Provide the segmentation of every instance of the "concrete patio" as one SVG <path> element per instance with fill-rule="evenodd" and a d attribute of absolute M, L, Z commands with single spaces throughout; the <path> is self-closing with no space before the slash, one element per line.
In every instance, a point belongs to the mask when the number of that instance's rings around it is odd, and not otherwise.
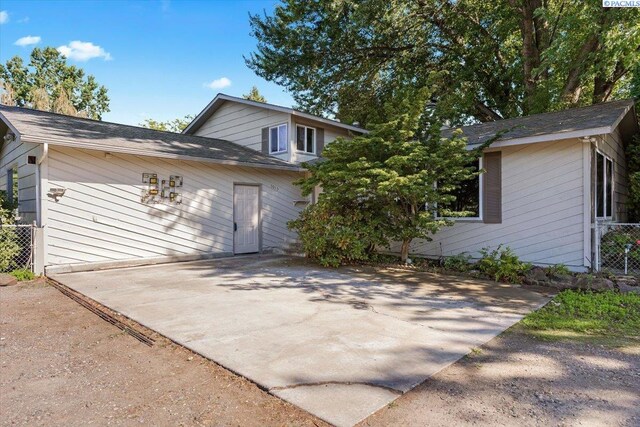
<path fill-rule="evenodd" d="M 274 394 L 338 426 L 353 425 L 520 320 L 523 316 L 547 302 L 548 298 L 517 286 L 401 270 L 374 271 L 370 268 L 323 269 L 298 258 L 271 256 L 247 256 L 224 259 L 57 275 L 53 278 L 228 368 L 250 379 Z"/>

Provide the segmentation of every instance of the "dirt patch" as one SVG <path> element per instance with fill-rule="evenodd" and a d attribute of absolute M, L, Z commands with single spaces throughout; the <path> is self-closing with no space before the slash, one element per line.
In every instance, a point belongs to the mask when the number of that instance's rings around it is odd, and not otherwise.
<path fill-rule="evenodd" d="M 322 426 L 326 424 L 304 411 L 261 390 L 254 384 L 197 355 L 158 336 L 152 348 L 145 345 L 108 323 L 51 287 L 41 283 L 0 288 L 0 400 L 1 425 L 226 425 Z"/>
<path fill-rule="evenodd" d="M 516 326 L 401 397 L 363 422 L 362 426 L 413 425 L 445 426 L 492 425 L 545 426 L 549 425 L 640 426 L 640 346 L 632 342 L 626 347 L 618 349 L 592 343 L 561 340 L 546 341 L 538 339 Z"/>

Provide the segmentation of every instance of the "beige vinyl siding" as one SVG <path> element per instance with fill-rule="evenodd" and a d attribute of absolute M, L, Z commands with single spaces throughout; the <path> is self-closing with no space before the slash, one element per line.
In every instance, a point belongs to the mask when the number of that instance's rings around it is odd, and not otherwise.
<path fill-rule="evenodd" d="M 261 183 L 262 249 L 284 248 L 297 237 L 286 226 L 287 221 L 296 218 L 300 210 L 292 202 L 300 198 L 299 190 L 290 183 L 299 176 L 295 172 L 217 165 L 188 161 L 171 160 L 140 156 L 113 154 L 106 156 L 103 152 L 66 148 L 50 147 L 48 165 L 48 186 L 66 188 L 64 196 L 57 202 L 50 199 L 45 202 L 48 208 L 47 229 L 48 265 L 57 265 L 124 260 L 161 256 L 218 253 L 231 253 L 233 249 L 233 183 Z M 143 172 L 157 173 L 161 179 L 174 175 L 183 175 L 184 184 L 181 190 L 183 201 L 182 205 L 144 204 L 140 202 L 141 190 L 147 186 L 141 182 Z"/>
<path fill-rule="evenodd" d="M 346 130 L 337 128 L 332 128 L 328 127 L 330 128 L 325 128 L 325 145 L 333 141 L 339 137 L 346 137 L 344 138 L 350 137 L 350 133 Z"/>
<path fill-rule="evenodd" d="M 540 265 L 563 263 L 578 270 L 585 265 L 584 255 L 583 162 L 583 143 L 578 140 L 567 140 L 502 148 L 502 224 L 487 224 L 476 221 L 457 221 L 454 226 L 444 228 L 433 237 L 433 241 L 415 240 L 412 244 L 411 253 L 431 257 L 448 256 L 465 252 L 477 258 L 484 247 L 496 248 L 500 243 L 510 247 L 524 260 Z"/>
<path fill-rule="evenodd" d="M 36 184 L 36 171 L 37 165 L 27 163 L 27 157 L 31 155 L 39 158 L 43 148 L 38 144 L 29 143 L 16 140 L 9 143 L 3 143 L 1 152 L 0 169 L 0 189 L 7 192 L 7 170 L 15 166 L 18 168 L 18 198 L 19 202 L 18 211 L 21 223 L 31 223 L 36 220 L 37 205 L 36 200 L 37 189 Z"/>
<path fill-rule="evenodd" d="M 322 128 L 324 132 L 324 146 L 334 141 L 338 137 L 343 137 L 347 138 L 350 137 L 350 133 L 345 129 L 329 126 L 323 123 L 309 120 L 302 120 L 294 116 L 293 118 L 292 133 L 291 140 L 292 138 L 292 152 L 291 161 L 295 163 L 300 163 L 317 158 L 317 154 L 311 154 L 303 152 L 297 150 L 297 145 L 296 124 L 313 127 L 317 129 Z"/>
<path fill-rule="evenodd" d="M 324 146 L 339 137 L 349 137 L 350 133 L 345 129 L 298 117 L 290 114 L 263 108 L 228 101 L 223 103 L 201 127 L 196 131 L 194 135 L 223 139 L 248 147 L 261 152 L 262 128 L 285 124 L 289 126 L 289 134 L 288 149 L 287 153 L 274 154 L 274 156 L 283 160 L 295 163 L 300 163 L 314 159 L 318 155 L 297 151 L 296 138 L 296 124 L 324 129 Z"/>
<path fill-rule="evenodd" d="M 614 214 L 613 221 L 623 222 L 627 220 L 626 201 L 628 193 L 625 151 L 619 128 L 617 128 L 614 133 L 608 134 L 596 139 L 595 148 L 613 160 L 614 164 Z M 592 189 L 594 196 L 591 200 L 595 200 L 595 176 L 592 185 Z M 593 207 L 595 213 L 595 204 Z"/>
<path fill-rule="evenodd" d="M 289 124 L 290 120 L 289 114 L 243 104 L 231 102 L 225 102 L 195 133 L 195 135 L 227 140 L 252 149 L 257 151 L 261 151 L 261 132 L 262 128 L 275 126 L 281 124 Z M 275 157 L 288 161 L 291 149 L 288 153 L 280 154 Z"/>

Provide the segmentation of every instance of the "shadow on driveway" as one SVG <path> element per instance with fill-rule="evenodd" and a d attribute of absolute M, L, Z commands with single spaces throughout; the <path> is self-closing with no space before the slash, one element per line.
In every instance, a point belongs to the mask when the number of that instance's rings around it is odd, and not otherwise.
<path fill-rule="evenodd" d="M 93 272 L 74 273 L 55 276 L 56 280 L 118 311 L 238 373 L 251 379 L 273 393 L 336 425 L 352 425 L 492 338 L 547 301 L 547 297 L 515 286 L 404 270 L 361 268 L 324 269 L 297 257 L 254 256 Z"/>

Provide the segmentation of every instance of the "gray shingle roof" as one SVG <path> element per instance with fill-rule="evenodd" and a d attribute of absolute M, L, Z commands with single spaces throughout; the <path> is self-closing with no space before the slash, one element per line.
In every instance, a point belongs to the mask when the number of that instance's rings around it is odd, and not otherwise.
<path fill-rule="evenodd" d="M 499 140 L 506 140 L 541 137 L 545 135 L 554 135 L 559 139 L 573 132 L 612 127 L 634 106 L 634 100 L 622 100 L 598 104 L 585 107 L 567 109 L 562 111 L 538 114 L 522 117 L 497 121 L 462 127 L 462 131 L 467 138 L 469 146 L 477 146 L 488 140 L 502 130 L 509 130 Z M 443 136 L 450 136 L 454 129 L 443 130 Z"/>
<path fill-rule="evenodd" d="M 168 157 L 208 159 L 214 162 L 273 168 L 299 170 L 298 166 L 224 140 L 159 131 L 139 127 L 80 118 L 25 108 L 0 105 L 0 113 L 20 134 L 25 140 L 107 151 L 122 152 L 159 157 Z"/>
<path fill-rule="evenodd" d="M 278 106 L 274 104 L 259 102 L 218 93 L 214 99 L 203 109 L 185 129 L 183 133 L 188 134 L 192 134 L 196 132 L 225 102 L 233 102 L 269 110 L 277 111 L 319 122 L 324 124 L 349 130 L 358 133 L 368 133 L 368 131 L 358 126 L 342 123 L 338 121 L 317 116 L 287 107 Z"/>

